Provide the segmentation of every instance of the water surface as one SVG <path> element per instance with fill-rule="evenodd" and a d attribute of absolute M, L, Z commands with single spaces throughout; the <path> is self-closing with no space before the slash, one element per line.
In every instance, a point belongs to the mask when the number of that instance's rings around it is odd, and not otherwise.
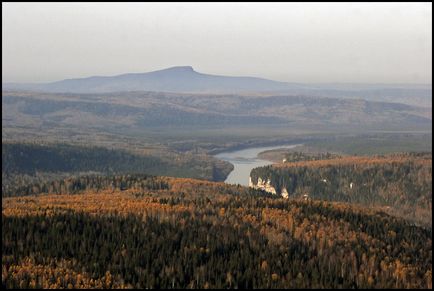
<path fill-rule="evenodd" d="M 235 151 L 227 152 L 223 152 L 214 156 L 217 158 L 229 162 L 234 165 L 234 170 L 230 173 L 224 183 L 234 184 L 238 184 L 248 186 L 249 182 L 250 173 L 253 168 L 269 165 L 274 163 L 270 161 L 258 158 L 258 154 L 264 151 L 283 148 L 288 149 L 293 148 L 300 145 L 298 144 L 293 145 L 282 145 L 278 146 L 258 147 L 254 147 Z"/>

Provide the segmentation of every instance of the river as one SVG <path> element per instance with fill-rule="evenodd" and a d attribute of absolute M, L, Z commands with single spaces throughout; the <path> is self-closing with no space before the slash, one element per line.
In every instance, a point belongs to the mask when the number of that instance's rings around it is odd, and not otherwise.
<path fill-rule="evenodd" d="M 249 182 L 250 173 L 253 168 L 269 165 L 274 163 L 267 160 L 259 159 L 257 155 L 261 152 L 269 150 L 286 148 L 288 149 L 293 148 L 301 144 L 295 144 L 293 145 L 270 146 L 266 147 L 256 147 L 239 150 L 236 151 L 224 152 L 215 155 L 216 158 L 229 162 L 234 165 L 234 169 L 228 176 L 225 181 L 225 183 L 234 184 L 238 184 L 248 186 Z"/>

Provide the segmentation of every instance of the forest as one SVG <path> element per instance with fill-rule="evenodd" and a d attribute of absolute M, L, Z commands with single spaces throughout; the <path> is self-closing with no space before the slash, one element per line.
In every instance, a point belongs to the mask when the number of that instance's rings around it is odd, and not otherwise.
<path fill-rule="evenodd" d="M 28 196 L 2 198 L 2 287 L 7 288 L 432 288 L 432 231 L 379 211 L 345 203 L 296 199 L 283 199 L 260 190 L 239 186 L 200 180 L 142 175 L 95 176 L 62 180 L 51 185 L 41 186 Z"/>
<path fill-rule="evenodd" d="M 150 153 L 140 154 L 118 149 L 111 149 L 93 146 L 81 146 L 57 143 L 51 144 L 25 143 L 2 143 L 2 196 L 21 195 L 23 189 L 35 184 L 42 184 L 55 181 L 61 178 L 72 177 L 78 177 L 90 174 L 110 175 L 117 174 L 130 174 L 139 173 L 153 175 L 161 175 L 222 181 L 232 169 L 232 165 L 224 161 L 220 161 L 205 155 L 197 155 L 179 154 L 167 151 L 162 151 L 158 153 Z"/>
<path fill-rule="evenodd" d="M 330 153 L 329 152 L 325 153 L 321 153 L 311 154 L 302 152 L 298 152 L 294 151 L 296 152 L 289 152 L 285 154 L 284 155 L 285 163 L 294 162 L 305 161 L 322 160 L 338 158 L 340 157 L 339 155 Z"/>
<path fill-rule="evenodd" d="M 324 159 L 316 160 L 308 156 L 304 158 L 298 158 L 300 154 L 292 153 L 287 156 L 290 160 L 286 163 L 252 169 L 251 176 L 253 183 L 257 184 L 258 178 L 270 180 L 270 184 L 280 193 L 285 188 L 291 197 L 301 197 L 306 194 L 312 199 L 356 203 L 369 206 L 381 206 L 389 212 L 409 219 L 414 222 L 431 227 L 432 223 L 432 153 L 405 153 L 370 156 L 347 156 L 331 158 L 326 155 Z"/>

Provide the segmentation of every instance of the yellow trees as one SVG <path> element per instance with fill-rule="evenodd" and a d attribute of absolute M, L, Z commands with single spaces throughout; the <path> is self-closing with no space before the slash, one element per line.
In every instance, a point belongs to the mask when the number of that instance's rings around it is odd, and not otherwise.
<path fill-rule="evenodd" d="M 102 189 L 98 192 L 88 191 L 74 195 L 44 195 L 3 200 L 3 238 L 2 277 L 3 285 L 9 288 L 34 286 L 48 288 L 101 288 L 152 287 L 156 288 L 195 287 L 223 288 L 228 287 L 300 288 L 375 287 L 431 287 L 432 258 L 430 254 L 432 239 L 426 230 L 391 217 L 374 209 L 340 203 L 295 200 L 233 192 L 224 195 L 224 191 L 235 191 L 231 185 L 226 188 L 222 184 L 196 181 L 189 186 L 187 180 L 180 180 L 182 190 L 191 189 L 181 195 L 170 189 L 138 193 L 129 189 L 123 191 Z M 179 200 L 171 199 L 180 196 Z"/>
<path fill-rule="evenodd" d="M 263 271 L 267 271 L 268 269 L 268 264 L 266 260 L 263 260 L 261 264 L 261 270 Z"/>
<path fill-rule="evenodd" d="M 425 274 L 426 284 L 426 288 L 431 289 L 432 289 L 432 270 L 428 270 Z"/>

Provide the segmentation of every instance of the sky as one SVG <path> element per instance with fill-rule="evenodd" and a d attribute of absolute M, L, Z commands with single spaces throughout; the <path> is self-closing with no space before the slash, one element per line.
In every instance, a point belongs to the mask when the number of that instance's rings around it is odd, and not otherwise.
<path fill-rule="evenodd" d="M 259 77 L 288 82 L 317 83 L 432 83 L 432 3 L 6 3 L 2 2 L 2 82 L 43 82 L 82 77 L 147 72 L 174 66 L 191 66 L 198 72 L 219 75 Z"/>

